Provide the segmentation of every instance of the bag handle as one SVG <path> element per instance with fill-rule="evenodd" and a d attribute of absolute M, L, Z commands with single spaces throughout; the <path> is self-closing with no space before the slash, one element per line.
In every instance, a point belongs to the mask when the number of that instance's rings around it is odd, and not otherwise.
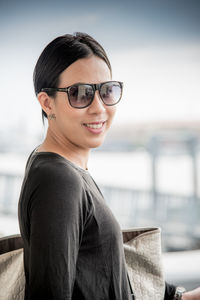
<path fill-rule="evenodd" d="M 135 300 L 135 298 L 132 287 L 130 281 L 130 279 L 128 274 L 127 272 L 127 277 L 129 285 L 131 292 L 132 300 Z"/>

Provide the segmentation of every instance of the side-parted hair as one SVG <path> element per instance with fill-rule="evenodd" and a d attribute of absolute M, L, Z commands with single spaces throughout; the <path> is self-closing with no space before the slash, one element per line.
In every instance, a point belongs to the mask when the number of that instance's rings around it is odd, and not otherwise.
<path fill-rule="evenodd" d="M 62 72 L 69 66 L 76 61 L 80 59 L 89 57 L 95 55 L 105 61 L 107 65 L 110 70 L 112 77 L 112 70 L 110 62 L 105 51 L 101 45 L 93 38 L 89 35 L 81 32 L 77 32 L 72 35 L 71 34 L 67 34 L 58 37 L 49 43 L 45 48 L 41 54 L 36 64 L 33 75 L 33 79 L 35 92 L 36 96 L 40 92 L 42 88 L 58 87 L 59 83 L 59 77 Z M 42 118 L 47 117 L 46 113 L 42 109 Z M 47 92 L 49 96 L 55 96 L 55 92 Z"/>

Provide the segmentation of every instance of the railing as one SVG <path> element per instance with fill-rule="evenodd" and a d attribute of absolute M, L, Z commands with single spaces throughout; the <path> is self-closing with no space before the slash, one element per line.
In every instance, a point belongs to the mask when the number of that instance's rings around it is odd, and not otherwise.
<path fill-rule="evenodd" d="M 163 234 L 163 248 L 169 250 L 197 249 L 200 245 L 200 199 L 191 197 L 168 194 L 165 194 L 157 192 L 155 197 L 155 192 L 148 190 L 147 191 L 108 186 L 100 186 L 106 200 L 123 229 L 124 228 L 139 226 L 158 226 L 162 228 Z M 16 174 L 0 174 L 0 214 L 5 214 L 17 218 L 17 208 L 23 176 Z"/>
<path fill-rule="evenodd" d="M 158 226 L 162 228 L 163 242 L 163 250 L 180 250 L 199 249 L 200 245 L 200 199 L 187 196 L 160 193 L 156 191 L 156 200 L 154 191 L 145 191 L 106 186 L 102 186 L 101 189 L 108 204 L 117 218 L 122 228 L 153 226 Z"/>
<path fill-rule="evenodd" d="M 107 202 L 114 212 L 116 214 L 122 219 L 125 217 L 124 221 L 126 226 L 131 226 L 134 224 L 142 225 L 144 221 L 143 218 L 145 218 L 145 224 L 148 219 L 152 223 L 156 223 L 160 222 L 164 223 L 169 221 L 167 220 L 177 220 L 181 221 L 185 220 L 187 224 L 193 226 L 199 218 L 197 214 L 199 211 L 200 199 L 189 196 L 171 194 L 156 192 L 156 200 L 154 191 L 150 190 L 138 190 L 118 187 L 108 186 L 101 186 L 101 189 Z M 193 211 L 192 215 L 188 213 Z"/>
<path fill-rule="evenodd" d="M 17 208 L 20 191 L 21 186 L 23 177 L 22 176 L 22 175 L 17 174 L 13 174 L 7 173 L 7 175 L 4 171 L 4 173 L 0 173 L 0 213 L 3 214 L 10 215 L 14 217 L 17 215 Z"/>

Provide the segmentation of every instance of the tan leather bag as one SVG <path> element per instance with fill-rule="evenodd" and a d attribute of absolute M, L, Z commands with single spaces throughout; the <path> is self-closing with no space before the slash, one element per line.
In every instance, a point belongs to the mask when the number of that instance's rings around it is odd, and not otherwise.
<path fill-rule="evenodd" d="M 165 283 L 162 265 L 161 256 L 161 232 L 160 228 L 154 227 L 156 228 L 137 228 L 125 230 L 122 231 L 123 235 L 124 249 L 126 262 L 130 281 L 136 300 L 163 300 L 165 291 Z"/>
<path fill-rule="evenodd" d="M 23 244 L 22 239 L 20 235 L 12 235 L 14 236 L 5 237 L 0 239 L 0 300 L 24 300 L 25 280 L 24 272 L 23 255 Z"/>
<path fill-rule="evenodd" d="M 161 233 L 159 228 L 135 228 L 133 229 L 123 230 L 124 251 L 131 285 L 135 295 L 135 300 L 160 300 L 164 299 L 165 285 L 161 260 Z M 20 235 L 15 235 L 0 239 L 0 300 L 23 300 L 24 298 L 25 281 L 23 259 L 23 242 Z"/>

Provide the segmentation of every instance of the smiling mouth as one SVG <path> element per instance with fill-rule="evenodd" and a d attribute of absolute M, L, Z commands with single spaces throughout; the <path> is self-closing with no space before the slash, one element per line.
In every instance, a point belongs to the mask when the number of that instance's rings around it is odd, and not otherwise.
<path fill-rule="evenodd" d="M 83 125 L 89 128 L 95 129 L 99 129 L 102 128 L 105 122 L 100 122 L 96 123 L 84 123 Z"/>

